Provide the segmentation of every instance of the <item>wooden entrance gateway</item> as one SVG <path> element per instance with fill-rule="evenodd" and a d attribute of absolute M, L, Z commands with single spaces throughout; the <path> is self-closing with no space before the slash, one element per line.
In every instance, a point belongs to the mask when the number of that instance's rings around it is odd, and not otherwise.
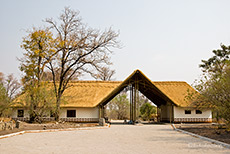
<path fill-rule="evenodd" d="M 140 92 L 144 95 L 157 106 L 159 115 L 160 115 L 159 120 L 161 121 L 174 122 L 212 122 L 212 113 L 210 109 L 206 109 L 199 111 L 193 106 L 193 102 L 185 99 L 188 93 L 197 93 L 190 85 L 183 81 L 152 81 L 145 76 L 140 70 L 136 70 L 129 76 L 123 81 L 75 81 L 69 83 L 69 88 L 65 91 L 64 96 L 66 100 L 61 104 L 61 108 L 60 119 L 64 121 L 87 122 L 98 122 L 100 118 L 104 118 L 104 106 L 108 103 L 118 94 L 125 88 L 130 91 L 130 122 L 133 123 L 137 120 L 137 105 L 139 98 L 138 92 Z M 22 120 L 29 120 L 29 112 L 27 109 L 23 110 L 25 105 L 21 98 L 16 99 L 13 107 L 12 118 Z M 52 115 L 49 111 L 43 118 L 46 121 L 52 120 Z M 23 94 L 19 97 L 23 98 Z"/>
<path fill-rule="evenodd" d="M 163 105 L 168 107 L 167 108 L 166 113 L 163 114 L 169 115 L 167 119 L 160 119 L 163 121 L 167 121 L 172 122 L 173 120 L 173 106 L 175 105 L 172 100 L 171 100 L 153 84 L 153 82 L 144 75 L 140 70 L 136 70 L 123 82 L 106 97 L 104 98 L 100 104 L 100 117 L 103 118 L 104 116 L 104 106 L 118 94 L 125 88 L 128 88 L 130 91 L 130 122 L 132 123 L 136 122 L 137 118 L 137 102 L 139 99 L 138 91 L 139 91 L 155 104 L 156 104 L 158 108 Z M 160 112 L 160 108 L 158 111 Z"/>

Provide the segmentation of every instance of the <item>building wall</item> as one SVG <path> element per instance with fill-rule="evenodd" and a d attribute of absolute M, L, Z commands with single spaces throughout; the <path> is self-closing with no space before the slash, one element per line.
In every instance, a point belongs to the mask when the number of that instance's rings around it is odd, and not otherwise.
<path fill-rule="evenodd" d="M 23 108 L 13 108 L 12 112 L 12 116 L 10 117 L 15 118 L 17 118 L 18 113 L 18 109 L 19 110 Z M 29 115 L 28 110 L 24 110 L 24 118 L 29 118 Z"/>
<path fill-rule="evenodd" d="M 76 118 L 98 118 L 99 116 L 99 111 L 98 107 L 93 107 L 95 108 L 62 108 L 61 110 L 60 117 L 63 118 L 67 118 L 67 110 L 76 110 Z"/>
<path fill-rule="evenodd" d="M 61 108 L 60 115 L 60 120 L 65 121 L 82 122 L 97 122 L 99 118 L 99 108 L 97 107 L 93 107 L 95 108 Z M 24 108 L 24 117 L 17 117 L 18 113 L 18 110 L 23 108 L 14 108 L 11 117 L 15 120 L 25 121 L 29 121 L 29 115 L 28 110 L 25 110 Z M 76 110 L 76 117 L 67 117 L 67 110 Z M 50 112 L 47 112 L 45 116 L 43 118 L 44 121 L 49 121 L 54 120 L 54 117 L 50 117 Z"/>
<path fill-rule="evenodd" d="M 160 112 L 161 120 L 162 121 L 168 121 L 169 123 L 170 119 L 172 121 L 173 120 L 172 105 L 172 104 L 168 102 L 166 105 L 162 105 L 160 106 L 161 114 Z"/>
<path fill-rule="evenodd" d="M 186 108 L 178 107 L 174 106 L 174 122 L 212 122 L 212 114 L 211 110 L 201 110 L 202 112 L 202 114 L 196 114 L 196 109 L 194 108 Z M 191 110 L 191 114 L 185 114 L 185 110 Z"/>

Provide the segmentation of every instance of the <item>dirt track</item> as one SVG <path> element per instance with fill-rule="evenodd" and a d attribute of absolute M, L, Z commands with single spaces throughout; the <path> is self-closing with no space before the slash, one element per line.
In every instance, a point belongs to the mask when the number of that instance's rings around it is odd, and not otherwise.
<path fill-rule="evenodd" d="M 0 152 L 4 154 L 15 153 L 58 153 L 117 153 L 121 154 L 126 153 L 176 153 L 210 153 L 230 153 L 230 149 L 227 149 L 222 147 L 185 134 L 183 134 L 173 130 L 170 125 L 146 125 L 142 126 L 124 125 L 112 125 L 110 128 L 104 129 L 87 130 L 69 131 L 52 132 L 38 133 L 29 133 L 0 140 Z"/>

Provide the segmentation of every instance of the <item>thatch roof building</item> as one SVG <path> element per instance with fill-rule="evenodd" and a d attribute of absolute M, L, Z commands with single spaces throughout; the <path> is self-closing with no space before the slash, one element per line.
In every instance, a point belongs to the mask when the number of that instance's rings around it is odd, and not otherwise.
<path fill-rule="evenodd" d="M 103 117 L 103 107 L 108 103 L 118 94 L 125 88 L 128 87 L 133 90 L 138 90 L 143 94 L 150 100 L 159 107 L 159 112 L 161 121 L 188 122 L 211 122 L 211 110 L 201 111 L 198 112 L 192 105 L 192 102 L 185 99 L 186 95 L 190 92 L 196 92 L 190 85 L 185 82 L 175 81 L 162 81 L 158 82 L 152 81 L 143 74 L 140 70 L 136 70 L 127 78 L 123 81 L 78 81 L 70 82 L 68 86 L 63 95 L 64 95 L 65 102 L 62 102 L 61 107 L 62 109 L 61 114 L 62 120 L 71 121 L 78 121 L 83 118 L 83 121 L 97 121 L 99 117 Z M 14 118 L 18 118 L 18 110 L 23 110 L 19 106 L 15 111 L 13 115 Z M 135 121 L 135 113 L 133 113 L 131 119 Z M 131 112 L 135 112 L 134 108 Z M 132 104 L 136 102 L 131 102 Z"/>

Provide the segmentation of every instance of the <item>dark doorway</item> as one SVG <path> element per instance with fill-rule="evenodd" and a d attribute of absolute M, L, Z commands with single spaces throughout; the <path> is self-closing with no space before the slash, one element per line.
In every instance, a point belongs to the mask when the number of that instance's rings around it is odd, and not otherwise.
<path fill-rule="evenodd" d="M 76 110 L 67 110 L 67 117 L 76 117 Z"/>
<path fill-rule="evenodd" d="M 24 117 L 24 110 L 20 109 L 22 110 L 18 110 L 17 117 Z"/>

